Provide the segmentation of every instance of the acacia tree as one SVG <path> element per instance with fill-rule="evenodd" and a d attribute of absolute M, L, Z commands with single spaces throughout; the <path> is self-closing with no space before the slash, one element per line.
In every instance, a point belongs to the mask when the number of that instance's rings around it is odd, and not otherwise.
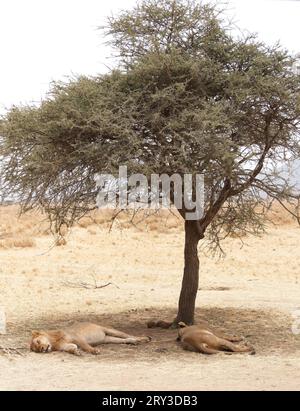
<path fill-rule="evenodd" d="M 220 241 L 232 232 L 238 235 L 262 232 L 267 217 L 266 210 L 273 199 L 277 200 L 298 219 L 297 204 L 299 193 L 278 171 L 284 163 L 299 157 L 300 79 L 292 70 L 294 59 L 278 46 L 268 47 L 251 35 L 236 37 L 224 24 L 221 16 L 214 7 L 189 0 L 144 0 L 133 9 L 110 19 L 105 30 L 111 44 L 117 51 L 120 66 L 108 74 L 92 78 L 81 77 L 65 83 L 54 83 L 48 96 L 39 106 L 13 107 L 2 119 L 0 128 L 3 163 L 1 180 L 7 194 L 17 195 L 25 211 L 36 206 L 46 211 L 58 230 L 62 224 L 70 224 L 93 208 L 97 191 L 94 180 L 95 173 L 116 174 L 120 165 L 126 165 L 129 173 L 180 175 L 204 173 L 205 177 L 205 202 L 203 216 L 195 221 L 187 221 L 185 208 L 178 210 L 185 222 L 184 272 L 176 321 L 193 324 L 199 273 L 198 244 L 205 236 L 210 247 L 220 246 Z"/>

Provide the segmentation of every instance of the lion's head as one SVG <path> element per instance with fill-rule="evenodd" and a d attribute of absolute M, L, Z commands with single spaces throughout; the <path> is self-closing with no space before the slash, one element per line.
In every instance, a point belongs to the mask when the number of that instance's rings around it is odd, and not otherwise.
<path fill-rule="evenodd" d="M 32 351 L 41 353 L 50 352 L 52 348 L 49 338 L 45 332 L 41 331 L 32 331 L 32 338 L 30 348 Z"/>
<path fill-rule="evenodd" d="M 187 327 L 187 325 L 183 322 L 179 322 L 178 325 L 179 329 L 178 330 L 178 336 L 176 340 L 179 341 L 181 341 L 181 338 L 183 334 L 183 329 Z"/>

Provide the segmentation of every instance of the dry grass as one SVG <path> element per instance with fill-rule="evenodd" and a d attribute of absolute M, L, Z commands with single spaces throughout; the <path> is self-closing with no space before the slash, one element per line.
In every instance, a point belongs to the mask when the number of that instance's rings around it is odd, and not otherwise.
<path fill-rule="evenodd" d="M 21 236 L 16 236 L 13 238 L 8 238 L 0 240 L 0 248 L 25 248 L 34 247 L 36 244 L 35 239 L 27 236 L 25 236 L 19 235 Z"/>
<path fill-rule="evenodd" d="M 86 390 L 141 390 L 258 389 L 300 389 L 299 337 L 292 334 L 293 313 L 298 310 L 300 290 L 299 263 L 300 256 L 299 239 L 299 228 L 275 210 L 274 218 L 279 227 L 271 227 L 267 235 L 260 237 L 249 236 L 243 247 L 238 239 L 226 238 L 223 243 L 225 254 L 221 260 L 213 259 L 200 251 L 201 270 L 199 291 L 197 299 L 197 318 L 207 320 L 212 326 L 245 336 L 258 352 L 256 356 L 230 356 L 220 355 L 208 357 L 184 351 L 175 342 L 176 330 L 147 329 L 145 323 L 151 319 L 171 320 L 175 316 L 183 269 L 183 251 L 184 235 L 181 220 L 162 211 L 160 215 L 149 216 L 140 223 L 136 215 L 136 226 L 129 224 L 127 215 L 120 215 L 114 229 L 109 233 L 108 213 L 95 213 L 98 223 L 84 223 L 87 228 L 76 227 L 66 236 L 68 243 L 61 247 L 52 247 L 53 240 L 40 226 L 41 216 L 29 215 L 17 219 L 17 207 L 0 209 L 1 232 L 15 239 L 25 235 L 36 241 L 35 249 L 19 248 L 0 249 L 1 264 L 0 275 L 1 299 L 0 304 L 5 310 L 7 321 L 7 335 L 0 335 L 0 346 L 21 349 L 23 356 L 0 354 L 0 389 L 33 390 L 43 389 Z M 138 335 L 148 334 L 153 337 L 152 343 L 135 347 L 104 345 L 100 356 L 84 355 L 80 358 L 58 353 L 39 355 L 29 352 L 28 345 L 31 329 L 58 328 L 68 325 L 71 321 L 92 321 Z M 108 288 L 94 288 L 94 280 L 98 286 L 113 283 Z M 92 285 L 82 287 L 82 283 Z"/>
<path fill-rule="evenodd" d="M 295 218 L 286 210 L 280 205 L 275 203 L 269 211 L 268 216 L 274 225 L 288 225 L 295 224 Z"/>
<path fill-rule="evenodd" d="M 0 209 L 0 248 L 18 248 L 35 247 L 35 238 L 41 235 L 46 235 L 50 233 L 47 223 L 43 220 L 42 216 L 36 213 L 30 213 L 20 216 L 18 206 L 2 206 Z"/>
<path fill-rule="evenodd" d="M 106 209 L 104 210 L 97 210 L 82 218 L 77 224 L 77 226 L 88 231 L 89 234 L 96 235 L 99 229 L 106 230 L 114 229 L 123 230 L 134 230 L 144 232 L 150 232 L 155 236 L 159 234 L 166 233 L 179 232 L 183 230 L 183 222 L 177 211 L 161 210 L 155 212 L 152 210 L 141 210 L 136 214 L 128 212 L 117 213 L 117 218 L 113 218 L 116 213 L 115 210 Z M 42 214 L 36 212 L 32 212 L 19 216 L 19 207 L 15 205 L 0 207 L 0 248 L 17 248 L 34 247 L 36 243 L 35 238 L 51 234 L 49 224 Z M 269 212 L 269 219 L 276 225 L 282 226 L 295 224 L 295 221 L 288 212 L 278 205 L 274 205 Z M 67 229 L 61 233 L 64 238 L 57 241 L 55 245 L 66 245 Z"/>
<path fill-rule="evenodd" d="M 88 228 L 98 226 L 105 228 L 115 227 L 121 229 L 130 229 L 134 228 L 143 231 L 153 231 L 164 232 L 168 229 L 172 229 L 181 230 L 183 226 L 181 218 L 176 211 L 162 210 L 155 211 L 153 210 L 141 210 L 135 214 L 133 211 L 125 211 L 121 212 L 108 209 L 103 210 L 97 210 L 84 217 L 78 222 L 78 226 L 82 228 Z"/>

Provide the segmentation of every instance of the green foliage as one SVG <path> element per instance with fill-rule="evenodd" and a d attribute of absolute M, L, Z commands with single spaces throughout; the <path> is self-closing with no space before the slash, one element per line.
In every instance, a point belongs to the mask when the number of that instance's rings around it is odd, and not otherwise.
<path fill-rule="evenodd" d="M 0 152 L 5 161 L 2 173 L 2 180 L 8 193 L 17 194 L 21 199 L 25 209 L 38 206 L 46 210 L 60 225 L 62 221 L 77 219 L 93 206 L 95 198 L 94 174 L 98 172 L 117 173 L 119 165 L 128 165 L 128 172 L 141 172 L 150 177 L 150 173 L 204 173 L 206 188 L 205 214 L 197 227 L 203 234 L 208 228 L 212 244 L 218 244 L 220 238 L 233 231 L 243 232 L 258 232 L 263 226 L 263 218 L 261 192 L 266 192 L 271 199 L 277 198 L 281 202 L 298 199 L 300 195 L 288 187 L 288 182 L 273 172 L 272 166 L 299 156 L 299 121 L 300 115 L 299 78 L 292 70 L 293 58 L 278 46 L 268 47 L 252 36 L 236 39 L 225 27 L 219 14 L 213 7 L 186 0 L 145 0 L 132 10 L 110 19 L 106 31 L 110 42 L 118 51 L 121 66 L 109 74 L 93 78 L 80 77 L 65 83 L 53 83 L 48 96 L 39 107 L 13 107 L 2 119 L 0 125 L 1 143 Z"/>

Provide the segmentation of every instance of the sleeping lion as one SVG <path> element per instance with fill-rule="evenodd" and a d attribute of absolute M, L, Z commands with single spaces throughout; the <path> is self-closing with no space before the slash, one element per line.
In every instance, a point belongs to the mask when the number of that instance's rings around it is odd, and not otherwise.
<path fill-rule="evenodd" d="M 178 337 L 177 339 L 185 350 L 198 352 L 206 354 L 215 354 L 223 351 L 228 354 L 237 353 L 246 353 L 255 354 L 254 348 L 245 342 L 244 343 L 243 338 L 232 336 L 228 336 L 212 330 L 208 327 L 201 325 L 188 326 L 184 323 L 180 321 L 179 326 Z"/>
<path fill-rule="evenodd" d="M 32 351 L 40 353 L 45 353 L 53 351 L 64 351 L 76 355 L 81 355 L 80 349 L 89 353 L 97 355 L 101 352 L 99 348 L 95 347 L 100 344 L 112 343 L 117 344 L 136 344 L 144 342 L 148 342 L 152 339 L 146 336 L 138 337 L 130 335 L 114 329 L 101 326 L 96 324 L 85 322 L 80 322 L 64 329 L 45 331 L 32 331 L 32 337 L 30 347 Z"/>

